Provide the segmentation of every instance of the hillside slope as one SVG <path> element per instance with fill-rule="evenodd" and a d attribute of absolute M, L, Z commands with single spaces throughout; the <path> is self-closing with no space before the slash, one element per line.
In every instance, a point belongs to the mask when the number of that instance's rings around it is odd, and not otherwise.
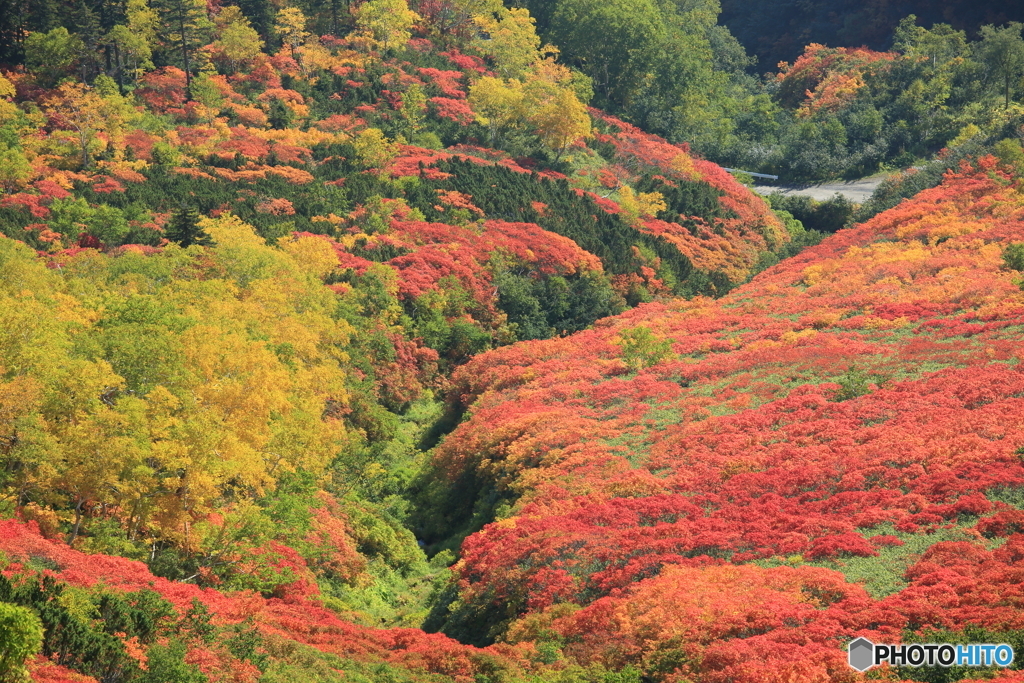
<path fill-rule="evenodd" d="M 502 518 L 466 539 L 448 599 L 428 622 L 470 642 L 555 643 L 570 660 L 635 666 L 658 681 L 852 680 L 843 647 L 854 636 L 939 642 L 971 624 L 973 636 L 1017 643 L 1020 630 L 1021 508 L 1024 379 L 1019 362 L 1024 303 L 1014 257 L 1024 233 L 1024 187 L 988 157 L 937 187 L 766 271 L 724 298 L 647 304 L 566 339 L 530 342 L 480 355 L 456 373 L 451 397 L 466 409 L 466 420 L 435 450 L 430 494 L 443 501 L 446 487 L 472 487 Z"/>
<path fill-rule="evenodd" d="M 354 3 L 206 3 L 201 0 L 88 1 L 64 18 L 65 0 L 31 0 L 28 16 L 0 13 L 0 52 L 21 63 L 0 71 L 0 617 L 21 627 L 33 680 L 111 683 L 341 681 L 384 683 L 734 683 L 854 680 L 842 653 L 848 638 L 1007 641 L 1024 649 L 1021 585 L 1024 468 L 1019 339 L 1024 320 L 1024 151 L 1012 136 L 935 188 L 825 242 L 699 155 L 588 105 L 592 99 L 672 136 L 795 158 L 779 140 L 799 141 L 809 175 L 828 161 L 850 165 L 846 127 L 883 158 L 932 117 L 900 114 L 903 75 L 920 75 L 942 110 L 953 93 L 970 118 L 950 109 L 930 142 L 1014 135 L 1020 113 L 1007 80 L 1000 109 L 964 35 L 904 25 L 907 40 L 893 54 L 815 45 L 763 89 L 744 75 L 746 55 L 716 22 L 717 3 L 561 2 L 551 21 L 566 52 L 544 46 L 529 13 L 494 0 L 370 0 Z M 921 60 L 916 50 L 938 38 L 949 44 L 944 59 Z M 17 663 L 0 655 L 0 678 L 24 678 Z M 754 137 L 731 134 L 739 112 Z M 891 681 L 915 672 L 881 671 Z"/>
<path fill-rule="evenodd" d="M 73 48 L 81 38 L 59 27 L 29 35 L 27 66 L 0 71 L 0 553 L 0 603 L 28 607 L 44 627 L 35 680 L 95 680 L 113 683 L 222 680 L 417 681 L 612 680 L 620 674 L 598 665 L 565 668 L 531 646 L 479 649 L 417 630 L 454 554 L 427 557 L 414 533 L 409 489 L 429 447 L 451 424 L 440 400 L 453 370 L 483 350 L 585 330 L 597 319 L 655 299 L 725 292 L 780 255 L 810 240 L 795 223 L 788 230 L 763 201 L 714 164 L 585 105 L 586 84 L 541 48 L 529 22 L 493 3 L 495 30 L 515 29 L 514 54 L 469 39 L 470 14 L 452 41 L 437 26 L 444 16 L 398 16 L 379 0 L 346 15 L 346 37 L 312 36 L 298 7 L 281 9 L 269 48 L 238 7 L 192 6 L 191 40 L 180 55 L 165 26 L 143 43 L 159 65 L 142 60 L 140 43 L 118 44 L 118 60 L 103 60 L 113 44 L 74 47 L 63 61 L 35 61 L 32 50 Z M 119 40 L 168 9 L 135 2 L 123 18 Z M 374 13 L 408 23 L 398 29 Z"/>
<path fill-rule="evenodd" d="M 869 5 L 833 0 L 798 3 L 787 0 L 775 0 L 751 6 L 736 0 L 723 0 L 721 20 L 747 49 L 759 58 L 760 71 L 771 70 L 779 61 L 793 61 L 806 45 L 812 43 L 854 47 L 867 46 L 877 50 L 890 48 L 894 31 L 900 20 L 914 13 L 925 27 L 944 22 L 973 35 L 982 24 L 999 24 L 1023 19 L 1020 8 L 1003 2 L 950 0 L 939 2 L 921 2 L 913 0 L 900 2 L 876 2 Z"/>
<path fill-rule="evenodd" d="M 283 562 L 299 572 L 270 599 L 249 591 L 228 594 L 154 576 L 144 564 L 118 557 L 84 554 L 40 537 L 37 527 L 6 519 L 0 525 L 0 547 L 8 562 L 0 579 L 0 599 L 37 608 L 47 629 L 45 644 L 51 661 L 40 656 L 32 667 L 33 680 L 85 682 L 99 680 L 189 681 L 315 680 L 320 681 L 459 681 L 500 674 L 502 680 L 521 677 L 530 670 L 529 649 L 502 647 L 481 650 L 414 629 L 374 629 L 353 625 L 316 601 L 315 580 L 294 552 Z"/>

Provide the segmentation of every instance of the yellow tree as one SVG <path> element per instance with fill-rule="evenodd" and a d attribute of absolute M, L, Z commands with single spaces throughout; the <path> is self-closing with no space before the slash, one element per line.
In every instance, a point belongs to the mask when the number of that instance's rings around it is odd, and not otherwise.
<path fill-rule="evenodd" d="M 578 99 L 572 71 L 556 63 L 553 58 L 540 59 L 535 46 L 528 50 L 519 50 L 516 65 L 508 68 L 523 69 L 524 80 L 483 77 L 471 86 L 468 100 L 478 122 L 489 128 L 491 145 L 496 144 L 502 132 L 514 129 L 531 129 L 540 139 L 559 158 L 567 149 L 581 139 L 591 136 L 591 121 L 585 105 Z M 534 46 L 538 43 L 532 39 L 527 44 Z M 532 61 L 527 62 L 527 56 L 532 52 Z M 528 14 L 519 17 L 529 19 Z"/>
<path fill-rule="evenodd" d="M 124 424 L 111 406 L 124 383 L 105 360 L 90 361 L 72 356 L 72 333 L 88 331 L 94 318 L 69 296 L 59 291 L 59 283 L 45 277 L 12 250 L 0 255 L 0 265 L 15 286 L 32 286 L 33 290 L 14 295 L 0 290 L 0 365 L 10 381 L 0 383 L 0 391 L 7 395 L 0 405 L 0 451 L 6 470 L 17 474 L 7 482 L 19 504 L 29 492 L 35 500 L 62 508 L 71 527 L 69 543 L 76 538 L 86 515 L 95 505 L 113 501 L 123 487 L 124 464 L 134 451 Z"/>
<path fill-rule="evenodd" d="M 215 71 L 208 71 L 204 70 L 192 81 L 192 93 L 193 101 L 199 104 L 199 118 L 207 122 L 212 122 L 219 113 L 224 103 L 224 97 L 216 79 L 223 77 L 217 75 Z"/>
<path fill-rule="evenodd" d="M 295 7 L 288 7 L 278 11 L 274 27 L 280 36 L 285 47 L 289 49 L 293 58 L 298 61 L 297 49 L 312 35 L 306 29 L 307 19 L 301 10 Z"/>
<path fill-rule="evenodd" d="M 24 125 L 20 125 L 24 120 L 23 114 L 9 98 L 13 98 L 16 93 L 14 85 L 0 73 L 0 125 L 13 133 L 11 143 L 0 141 L 0 191 L 16 192 L 25 186 L 33 176 L 33 169 L 20 146 L 20 139 Z"/>
<path fill-rule="evenodd" d="M 356 12 L 356 24 L 359 32 L 379 45 L 385 50 L 404 46 L 411 37 L 411 28 L 421 17 L 409 8 L 406 0 L 367 0 Z"/>
<path fill-rule="evenodd" d="M 0 99 L 4 99 L 14 97 L 16 93 L 16 89 L 9 79 L 0 74 Z"/>
<path fill-rule="evenodd" d="M 127 79 L 136 80 L 147 70 L 154 68 L 152 60 L 152 48 L 157 39 L 158 15 L 144 0 L 129 0 L 126 9 L 127 24 L 116 24 L 107 35 L 106 39 L 113 48 L 118 82 L 123 88 Z"/>
<path fill-rule="evenodd" d="M 403 93 L 400 114 L 407 124 L 407 132 L 414 137 L 419 133 L 423 126 L 427 104 L 427 98 L 422 86 L 418 85 L 412 85 Z"/>
<path fill-rule="evenodd" d="M 382 176 L 386 174 L 386 170 L 391 161 L 398 156 L 400 146 L 403 142 L 399 140 L 392 141 L 387 139 L 381 130 L 374 128 L 369 128 L 360 132 L 353 141 L 357 156 L 364 166 L 371 169 L 375 169 L 378 175 Z"/>
<path fill-rule="evenodd" d="M 88 534 L 88 519 L 101 516 L 121 522 L 128 539 L 168 540 L 197 553 L 205 535 L 193 527 L 228 500 L 244 501 L 273 488 L 283 474 L 300 469 L 319 475 L 350 440 L 342 420 L 328 408 L 348 404 L 346 371 L 352 327 L 335 317 L 336 297 L 321 280 L 338 262 L 330 243 L 310 236 L 287 241 L 284 249 L 272 248 L 239 218 L 226 214 L 201 224 L 218 242 L 209 249 L 167 247 L 158 257 L 126 256 L 145 272 L 167 272 L 202 261 L 205 277 L 150 280 L 139 271 L 112 283 L 107 256 L 87 253 L 66 261 L 62 276 L 52 272 L 26 246 L 0 237 L 0 373 L 0 467 L 13 474 L 4 480 L 5 494 L 19 504 L 32 499 L 35 510 L 65 524 L 69 542 Z M 75 358 L 72 351 L 83 337 L 102 360 Z"/>
<path fill-rule="evenodd" d="M 491 145 L 495 144 L 503 132 L 515 126 L 521 120 L 523 113 L 524 94 L 521 82 L 514 79 L 507 82 L 499 78 L 485 76 L 471 86 L 468 100 L 478 122 L 488 127 Z"/>
<path fill-rule="evenodd" d="M 571 146 L 582 139 L 591 137 L 591 120 L 586 107 L 579 100 L 574 92 L 567 88 L 558 88 L 552 96 L 533 108 L 529 118 L 543 144 L 556 154 L 556 161 Z"/>
<path fill-rule="evenodd" d="M 147 46 L 151 46 L 157 41 L 160 20 L 157 12 L 148 4 L 147 0 L 128 0 L 126 8 L 127 26 L 132 33 L 146 42 Z"/>
<path fill-rule="evenodd" d="M 298 8 L 290 7 L 278 11 L 275 29 L 281 37 L 283 44 L 287 47 L 304 75 L 311 68 L 329 68 L 332 61 L 331 53 L 319 43 L 319 39 L 307 30 L 308 19 Z"/>
<path fill-rule="evenodd" d="M 116 74 L 119 84 L 123 86 L 141 76 L 145 70 L 153 68 L 151 46 L 138 34 L 133 32 L 127 25 L 115 25 L 107 35 L 106 40 L 113 48 L 116 67 Z"/>
<path fill-rule="evenodd" d="M 215 43 L 230 61 L 232 70 L 236 69 L 238 63 L 247 62 L 257 57 L 264 47 L 264 43 L 249 21 L 237 6 L 230 6 L 221 10 L 216 19 L 216 24 L 219 30 L 219 40 Z"/>
<path fill-rule="evenodd" d="M 534 62 L 539 60 L 541 41 L 536 32 L 535 21 L 526 8 L 507 9 L 501 6 L 498 10 L 475 17 L 475 22 L 480 30 L 488 36 L 486 40 L 478 38 L 473 43 L 479 50 L 492 56 L 498 73 L 505 78 L 521 78 Z"/>
<path fill-rule="evenodd" d="M 324 278 L 338 267 L 338 256 L 328 240 L 307 235 L 287 240 L 283 239 L 278 241 L 279 248 L 291 257 L 295 262 L 297 266 L 319 280 Z"/>
<path fill-rule="evenodd" d="M 80 153 L 81 168 L 91 167 L 92 155 L 104 145 L 97 137 L 97 133 L 105 127 L 108 106 L 103 98 L 94 89 L 76 82 L 64 82 L 44 104 L 44 108 L 50 113 L 56 115 L 70 133 Z"/>
<path fill-rule="evenodd" d="M 75 420 L 55 430 L 60 439 L 60 451 L 63 459 L 61 470 L 48 485 L 67 494 L 73 518 L 66 542 L 73 545 L 87 516 L 95 514 L 104 507 L 119 504 L 121 495 L 136 485 L 131 480 L 132 465 L 140 460 L 130 421 L 118 411 L 98 401 L 102 404 L 81 409 Z M 98 391 L 100 396 L 110 396 L 124 385 L 104 362 L 103 366 L 82 369 L 94 371 L 89 375 L 69 383 L 69 388 L 85 393 L 90 389 Z"/>
<path fill-rule="evenodd" d="M 23 188 L 31 178 L 33 174 L 32 167 L 21 149 L 7 147 L 4 143 L 0 143 L 0 188 L 8 192 L 15 192 Z"/>
<path fill-rule="evenodd" d="M 643 218 L 650 218 L 667 209 L 667 205 L 662 194 L 657 192 L 645 193 L 636 193 L 631 187 L 624 185 L 618 190 L 621 213 L 624 220 L 631 225 L 638 226 Z"/>
<path fill-rule="evenodd" d="M 94 90 L 104 100 L 101 107 L 102 121 L 102 130 L 106 133 L 109 145 L 113 154 L 114 161 L 122 161 L 127 147 L 125 138 L 127 126 L 141 116 L 130 100 L 122 95 L 116 83 L 109 77 L 105 75 L 99 75 L 94 82 Z"/>
<path fill-rule="evenodd" d="M 9 381 L 0 381 L 0 460 L 8 471 L 18 473 L 5 481 L 11 488 L 4 497 L 14 498 L 17 503 L 24 491 L 24 487 L 29 483 L 22 460 L 29 460 L 33 441 L 32 432 L 38 432 L 41 426 L 35 418 L 40 411 L 44 392 L 43 384 L 35 377 L 23 375 L 14 377 Z M 0 367 L 0 376 L 7 374 L 5 368 Z M 5 299 L 0 293 L 0 303 Z"/>

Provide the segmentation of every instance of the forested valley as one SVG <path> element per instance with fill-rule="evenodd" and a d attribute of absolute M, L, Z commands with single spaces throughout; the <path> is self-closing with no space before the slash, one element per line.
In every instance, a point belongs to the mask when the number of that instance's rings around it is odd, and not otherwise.
<path fill-rule="evenodd" d="M 1013 3 L 654 0 L 0 0 L 0 681 L 71 683 L 339 682 L 394 683 L 791 683 L 986 680 L 996 668 L 883 666 L 861 675 L 847 665 L 848 641 L 1011 643 L 1024 658 L 1024 373 L 1024 34 Z M 752 172 L 794 184 L 885 175 L 866 203 L 754 193 Z M 1015 664 L 998 680 L 1024 681 Z"/>

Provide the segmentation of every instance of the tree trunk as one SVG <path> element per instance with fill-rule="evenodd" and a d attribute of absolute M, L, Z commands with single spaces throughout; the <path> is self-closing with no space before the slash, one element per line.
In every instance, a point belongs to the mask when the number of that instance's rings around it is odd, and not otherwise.
<path fill-rule="evenodd" d="M 82 149 L 82 165 L 83 169 L 87 169 L 90 164 L 90 159 L 88 151 L 88 137 L 84 131 L 79 131 L 80 138 L 80 142 Z"/>
<path fill-rule="evenodd" d="M 179 0 L 178 7 L 179 26 L 181 47 L 182 51 L 186 83 L 186 102 L 192 102 L 191 79 L 191 71 L 187 37 L 188 38 L 184 14 L 185 10 L 184 0 Z"/>
<path fill-rule="evenodd" d="M 77 538 L 80 530 L 81 523 L 83 518 L 82 507 L 85 501 L 80 496 L 77 505 L 76 503 L 75 512 L 75 522 L 72 530 L 69 534 L 66 542 L 70 547 Z"/>

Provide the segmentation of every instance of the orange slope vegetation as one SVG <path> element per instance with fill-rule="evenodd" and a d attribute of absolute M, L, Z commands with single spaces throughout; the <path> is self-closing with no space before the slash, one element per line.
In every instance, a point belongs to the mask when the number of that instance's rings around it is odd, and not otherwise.
<path fill-rule="evenodd" d="M 571 656 L 612 666 L 631 664 L 662 681 L 844 680 L 853 673 L 845 664 L 845 642 L 860 634 L 884 643 L 927 628 L 960 629 L 970 623 L 994 632 L 1023 629 L 1024 513 L 1013 507 L 1024 480 L 1024 373 L 1021 368 L 1024 295 L 1001 257 L 1007 244 L 1024 238 L 1024 189 L 988 157 L 930 190 L 767 271 L 724 298 L 648 304 L 569 338 L 525 343 L 484 354 L 457 372 L 453 399 L 469 410 L 467 418 L 434 452 L 436 476 L 456 483 L 468 473 L 514 503 L 507 516 L 464 541 L 457 598 L 444 627 L 449 634 L 483 633 L 512 642 L 558 638 Z M 850 582 L 858 567 L 872 576 L 892 571 L 891 583 L 866 587 Z"/>
<path fill-rule="evenodd" d="M 242 591 L 228 595 L 215 590 L 153 576 L 143 563 L 119 557 L 86 554 L 40 536 L 34 522 L 26 524 L 13 520 L 0 521 L 0 553 L 10 561 L 2 574 L 16 584 L 32 576 L 29 566 L 49 566 L 45 573 L 66 586 L 124 593 L 147 590 L 156 592 L 183 617 L 197 600 L 210 615 L 213 629 L 243 624 L 254 626 L 276 658 L 302 644 L 346 659 L 351 667 L 357 662 L 384 662 L 428 680 L 473 681 L 475 675 L 496 667 L 512 672 L 528 663 L 529 648 L 501 646 L 484 650 L 462 645 L 444 636 L 413 629 L 371 629 L 341 620 L 335 613 L 319 605 L 314 585 L 301 577 L 282 591 L 281 597 L 267 599 L 254 592 Z M 186 660 L 216 681 L 255 681 L 260 672 L 218 641 L 205 643 L 190 641 Z M 86 682 L 96 680 L 67 670 L 40 657 L 33 667 L 33 680 Z M 300 558 L 291 552 L 292 569 L 310 576 Z M 132 653 L 132 641 L 126 643 Z M 344 667 L 335 672 L 344 675 Z"/>

